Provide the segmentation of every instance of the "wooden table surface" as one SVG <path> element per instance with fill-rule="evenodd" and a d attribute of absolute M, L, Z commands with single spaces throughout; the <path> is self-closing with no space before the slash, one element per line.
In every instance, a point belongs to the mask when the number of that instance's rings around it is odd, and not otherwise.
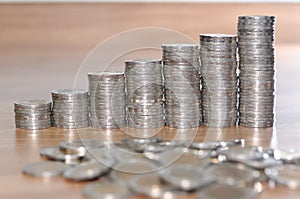
<path fill-rule="evenodd" d="M 1 54 L 0 65 L 0 128 L 0 198 L 37 198 L 50 199 L 54 198 L 71 199 L 82 198 L 81 193 L 82 188 L 86 183 L 79 183 L 67 182 L 61 178 L 47 179 L 34 178 L 22 175 L 21 170 L 26 163 L 40 160 L 39 151 L 42 147 L 57 145 L 60 141 L 81 138 L 92 138 L 104 140 L 119 140 L 129 135 L 148 136 L 149 132 L 134 131 L 130 129 L 116 130 L 83 129 L 79 130 L 68 130 L 53 128 L 44 130 L 34 131 L 15 129 L 14 124 L 13 102 L 18 99 L 35 98 L 50 98 L 50 93 L 52 89 L 72 87 L 78 67 L 87 53 L 86 49 L 91 50 L 91 46 L 84 46 L 85 50 L 68 48 L 61 48 L 64 44 L 60 44 L 57 50 L 52 46 L 55 32 L 49 33 L 51 40 L 47 41 L 45 35 L 37 35 L 37 40 L 31 36 L 19 34 L 22 29 L 29 31 L 21 25 L 25 23 L 14 23 L 26 15 L 12 15 L 13 5 L 7 5 L 1 14 L 16 17 L 10 20 L 1 17 L 0 24 L 6 24 L 5 29 L 0 31 L 0 50 Z M 159 132 L 155 131 L 150 133 L 160 135 L 166 139 L 193 139 L 197 141 L 222 140 L 237 138 L 245 138 L 247 144 L 260 145 L 275 148 L 300 148 L 300 105 L 299 101 L 300 97 L 299 87 L 300 83 L 300 44 L 291 42 L 284 36 L 284 32 L 292 36 L 293 31 L 299 32 L 298 26 L 293 29 L 291 24 L 281 24 L 285 29 L 280 32 L 282 41 L 288 40 L 290 42 L 281 42 L 276 45 L 276 86 L 276 122 L 274 128 L 260 129 L 255 129 L 239 127 L 220 129 L 201 127 L 197 130 L 187 130 L 183 131 L 165 128 Z M 267 188 L 259 197 L 259 199 L 296 199 L 300 198 L 300 190 L 290 190 L 284 187 L 273 189 Z M 274 6 L 282 16 L 290 11 L 296 16 L 296 12 L 290 4 L 286 10 L 280 10 L 280 5 Z M 41 26 L 36 20 L 32 21 L 30 32 L 34 32 L 32 26 Z M 76 18 L 77 10 L 72 7 L 70 12 L 76 12 L 71 16 Z M 29 12 L 29 7 L 22 11 L 19 7 L 14 11 Z M 159 58 L 160 53 L 153 53 L 154 58 Z M 88 40 L 91 44 L 96 45 L 95 40 Z M 251 12 L 255 11 L 255 6 L 251 5 Z M 71 42 L 75 42 L 74 38 L 80 38 L 73 35 Z M 58 42 L 63 42 L 66 37 L 62 37 Z M 57 8 L 51 4 L 50 10 Z M 246 4 L 242 11 L 248 10 Z M 236 10 L 238 6 L 233 6 L 232 10 Z M 269 10 L 265 7 L 257 10 Z M 64 33 L 73 29 L 69 27 Z M 45 12 L 49 11 L 41 5 Z M 101 38 L 108 37 L 104 33 Z M 12 22 L 14 26 L 6 25 Z M 174 22 L 172 28 L 176 29 Z M 59 25 L 60 30 L 64 27 Z M 30 46 L 31 41 L 35 44 Z M 79 41 L 80 45 L 85 42 Z M 179 30 L 181 25 L 177 25 Z M 69 44 L 67 40 L 65 46 Z M 0 9 L 4 9 L 1 5 Z"/>

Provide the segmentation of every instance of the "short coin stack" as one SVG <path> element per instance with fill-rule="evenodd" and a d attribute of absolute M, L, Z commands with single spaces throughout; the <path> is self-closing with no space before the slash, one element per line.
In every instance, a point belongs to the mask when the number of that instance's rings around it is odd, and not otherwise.
<path fill-rule="evenodd" d="M 236 57 L 237 41 L 237 37 L 233 35 L 213 34 L 200 34 L 200 59 L 201 65 L 200 69 L 202 77 L 202 95 L 203 123 L 208 126 L 217 127 L 227 127 L 236 125 L 237 117 L 237 61 Z"/>
<path fill-rule="evenodd" d="M 250 127 L 268 127 L 273 126 L 274 116 L 273 110 L 274 106 L 274 75 L 275 71 L 274 66 L 275 61 L 274 54 L 274 30 L 275 16 L 240 16 L 238 19 L 238 35 L 239 67 L 240 71 L 239 78 L 239 100 L 240 104 L 239 111 L 239 121 L 240 125 Z"/>
<path fill-rule="evenodd" d="M 125 70 L 127 94 L 128 123 L 128 127 L 139 128 L 159 128 L 165 125 L 164 117 L 163 100 L 163 93 L 162 70 L 162 64 L 160 60 L 129 60 L 125 62 Z"/>
<path fill-rule="evenodd" d="M 89 119 L 88 96 L 88 92 L 83 90 L 77 89 L 64 89 L 52 91 L 53 109 L 53 114 L 54 126 L 57 127 L 69 129 L 78 128 L 84 128 L 89 126 Z"/>
<path fill-rule="evenodd" d="M 125 80 L 124 73 L 118 72 L 92 72 L 88 74 L 89 83 L 90 101 L 90 113 L 91 123 L 92 127 L 103 128 L 118 128 L 126 126 L 126 119 L 125 86 Z"/>
<path fill-rule="evenodd" d="M 51 102 L 47 100 L 23 100 L 15 102 L 14 106 L 15 116 L 15 123 L 17 128 L 28 129 L 33 129 L 31 130 L 50 128 L 51 126 Z"/>
<path fill-rule="evenodd" d="M 166 44 L 162 45 L 163 53 L 163 69 L 165 92 L 165 103 L 166 125 L 172 128 L 197 128 L 202 120 L 201 115 L 200 83 L 199 66 L 199 52 L 198 45 L 194 44 Z"/>

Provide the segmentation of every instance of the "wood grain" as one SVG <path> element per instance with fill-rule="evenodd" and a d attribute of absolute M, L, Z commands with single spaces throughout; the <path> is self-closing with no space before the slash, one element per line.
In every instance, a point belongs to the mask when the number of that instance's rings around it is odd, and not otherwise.
<path fill-rule="evenodd" d="M 28 131 L 14 128 L 13 102 L 18 99 L 39 98 L 50 98 L 50 93 L 52 89 L 72 87 L 79 67 L 81 63 L 90 50 L 100 42 L 117 33 L 133 28 L 154 26 L 173 29 L 188 35 L 198 42 L 198 33 L 212 32 L 235 33 L 237 16 L 247 14 L 273 14 L 277 16 L 276 49 L 276 85 L 276 124 L 274 128 L 262 129 L 254 129 L 239 127 L 220 129 L 215 129 L 204 127 L 194 130 L 182 131 L 165 128 L 158 132 L 156 131 L 150 133 L 161 135 L 165 139 L 193 139 L 198 141 L 207 140 L 223 140 L 235 138 L 244 138 L 248 144 L 259 145 L 276 148 L 299 148 L 300 138 L 299 130 L 300 126 L 299 79 L 300 35 L 300 20 L 299 16 L 300 4 L 153 4 L 0 4 L 0 105 L 0 162 L 0 198 L 42 198 L 47 199 L 54 198 L 71 199 L 82 198 L 81 193 L 82 187 L 87 183 L 74 183 L 58 178 L 48 180 L 38 179 L 22 175 L 21 170 L 26 163 L 40 160 L 39 151 L 42 147 L 57 145 L 60 141 L 81 138 L 89 138 L 116 141 L 128 136 L 136 134 L 146 136 L 149 132 L 137 131 L 132 129 L 114 130 L 100 130 L 94 129 L 68 130 L 53 128 L 36 131 Z M 294 199 L 299 198 L 300 191 L 279 187 L 273 190 L 268 188 L 260 195 L 258 199 L 277 199 L 281 198 Z M 159 58 L 161 52 L 142 52 L 129 55 L 132 59 L 144 56 Z M 114 63 L 121 71 L 123 67 L 122 61 L 127 57 L 123 56 Z M 157 38 L 146 38 L 154 43 Z M 109 56 L 109 50 L 101 56 Z M 103 70 L 100 62 L 98 69 Z M 120 46 L 109 46 L 113 49 Z M 141 195 L 134 198 L 143 198 Z"/>

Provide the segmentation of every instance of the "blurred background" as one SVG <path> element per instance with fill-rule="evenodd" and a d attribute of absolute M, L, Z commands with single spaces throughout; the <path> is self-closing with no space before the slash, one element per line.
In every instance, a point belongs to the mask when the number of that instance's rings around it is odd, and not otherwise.
<path fill-rule="evenodd" d="M 297 97 L 299 81 L 299 76 L 297 72 L 300 54 L 300 2 L 295 0 L 289 1 L 280 0 L 272 1 L 267 0 L 263 1 L 239 1 L 235 0 L 227 1 L 205 1 L 201 0 L 183 1 L 108 1 L 95 0 L 85 1 L 74 0 L 58 1 L 14 0 L 16 1 L 0 0 L 0 88 L 1 92 L 0 101 L 0 124 L 8 128 L 13 128 L 13 102 L 18 99 L 29 98 L 50 98 L 50 92 L 54 89 L 72 87 L 80 66 L 85 58 L 95 46 L 117 34 L 138 28 L 155 27 L 174 30 L 190 38 L 192 42 L 199 43 L 199 33 L 215 33 L 236 34 L 237 28 L 237 19 L 239 15 L 276 15 L 277 93 L 277 119 L 279 127 L 291 126 L 296 129 L 300 116 L 300 106 L 295 106 L 298 102 Z M 134 52 L 129 55 L 121 55 L 112 61 L 116 69 L 123 70 L 123 62 L 125 58 L 143 58 L 144 53 Z M 160 50 L 150 50 L 145 58 L 161 58 Z M 106 52 L 102 52 L 101 57 L 108 56 L 111 49 L 119 49 L 118 45 L 108 47 Z M 147 42 L 157 42 L 158 38 L 154 36 L 148 36 L 144 38 Z M 94 65 L 98 70 L 103 70 L 103 63 L 95 61 Z M 160 38 L 158 42 L 164 42 Z"/>

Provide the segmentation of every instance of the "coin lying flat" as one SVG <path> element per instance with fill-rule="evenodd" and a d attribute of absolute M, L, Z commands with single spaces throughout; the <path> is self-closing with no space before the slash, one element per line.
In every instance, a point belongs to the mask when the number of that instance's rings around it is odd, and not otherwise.
<path fill-rule="evenodd" d="M 136 158 L 131 158 L 133 159 L 126 160 L 122 162 L 117 163 L 110 174 L 111 178 L 116 181 L 123 182 L 127 183 L 126 182 L 135 176 L 148 173 L 151 172 L 156 171 L 159 167 L 157 164 L 151 161 L 146 159 Z"/>
<path fill-rule="evenodd" d="M 280 184 L 285 185 L 291 188 L 299 188 L 300 186 L 300 166 L 294 165 L 290 165 L 286 164 L 284 165 L 271 167 L 265 169 L 265 174 L 272 180 Z"/>
<path fill-rule="evenodd" d="M 109 169 L 109 168 L 102 164 L 98 162 L 94 161 L 91 161 L 71 167 L 67 169 L 63 172 L 63 177 L 68 180 L 77 181 L 86 181 L 95 179 L 107 173 Z"/>
<path fill-rule="evenodd" d="M 206 186 L 212 183 L 216 180 L 214 176 L 213 176 L 208 172 L 203 169 L 196 166 L 185 164 L 174 164 L 169 167 L 165 168 L 160 174 L 162 179 L 176 187 L 186 191 L 194 190 L 198 188 Z"/>
<path fill-rule="evenodd" d="M 66 165 L 60 162 L 44 161 L 42 162 L 35 162 L 27 164 L 23 169 L 23 172 L 24 174 L 38 177 L 53 177 L 62 175 L 62 174 L 67 167 Z"/>
<path fill-rule="evenodd" d="M 199 199 L 252 199 L 256 198 L 256 194 L 253 190 L 253 189 L 245 187 L 240 187 L 225 185 L 213 184 L 215 185 L 210 185 L 210 186 L 198 192 L 198 195 L 197 195 Z"/>
<path fill-rule="evenodd" d="M 61 150 L 65 152 L 66 153 L 70 154 L 74 154 L 85 155 L 87 150 L 93 148 L 101 148 L 104 146 L 103 142 L 101 142 L 97 140 L 83 140 L 79 139 L 81 140 L 77 140 L 65 141 L 61 142 L 59 146 Z"/>
<path fill-rule="evenodd" d="M 281 160 L 288 163 L 293 162 L 299 162 L 300 158 L 300 149 L 278 149 L 274 150 L 274 158 L 278 160 Z"/>
<path fill-rule="evenodd" d="M 262 160 L 264 155 L 264 152 L 262 147 L 246 146 L 234 146 L 226 148 L 222 148 L 217 152 L 219 153 L 226 156 L 226 158 L 232 161 L 234 161 L 241 162 L 249 160 Z"/>
<path fill-rule="evenodd" d="M 83 195 L 91 199 L 124 199 L 130 197 L 132 194 L 127 187 L 122 184 L 118 183 L 109 182 L 106 182 L 102 183 L 98 183 L 90 184 L 84 187 L 83 191 Z"/>
<path fill-rule="evenodd" d="M 198 156 L 197 151 L 194 151 L 186 148 L 180 147 L 182 148 L 178 147 L 171 150 L 161 152 L 163 153 L 158 154 L 158 158 L 157 161 L 160 162 L 161 165 L 167 166 L 173 164 L 173 163 L 178 164 L 185 164 L 197 166 L 202 168 L 208 165 L 209 164 L 209 160 L 208 159 L 204 157 L 204 158 Z"/>
<path fill-rule="evenodd" d="M 43 157 L 45 157 L 51 160 L 61 161 L 66 163 L 67 164 L 74 164 L 79 163 L 83 156 L 84 155 L 74 154 L 67 154 L 62 151 L 59 147 L 53 146 L 55 147 L 47 147 L 40 150 L 40 155 Z"/>
<path fill-rule="evenodd" d="M 240 164 L 231 163 L 227 162 L 228 163 L 223 163 L 215 165 L 210 166 L 208 169 L 209 173 L 210 172 L 217 178 L 217 182 L 220 184 L 230 185 L 237 186 L 244 186 L 253 185 L 258 178 L 260 177 L 260 173 L 257 171 L 246 167 Z"/>
<path fill-rule="evenodd" d="M 175 188 L 171 185 L 163 182 L 158 174 L 159 173 L 150 173 L 152 174 L 141 175 L 133 177 L 129 182 L 129 186 L 133 191 L 137 193 L 146 195 L 153 198 L 161 198 L 165 193 L 166 192 L 174 189 Z"/>

